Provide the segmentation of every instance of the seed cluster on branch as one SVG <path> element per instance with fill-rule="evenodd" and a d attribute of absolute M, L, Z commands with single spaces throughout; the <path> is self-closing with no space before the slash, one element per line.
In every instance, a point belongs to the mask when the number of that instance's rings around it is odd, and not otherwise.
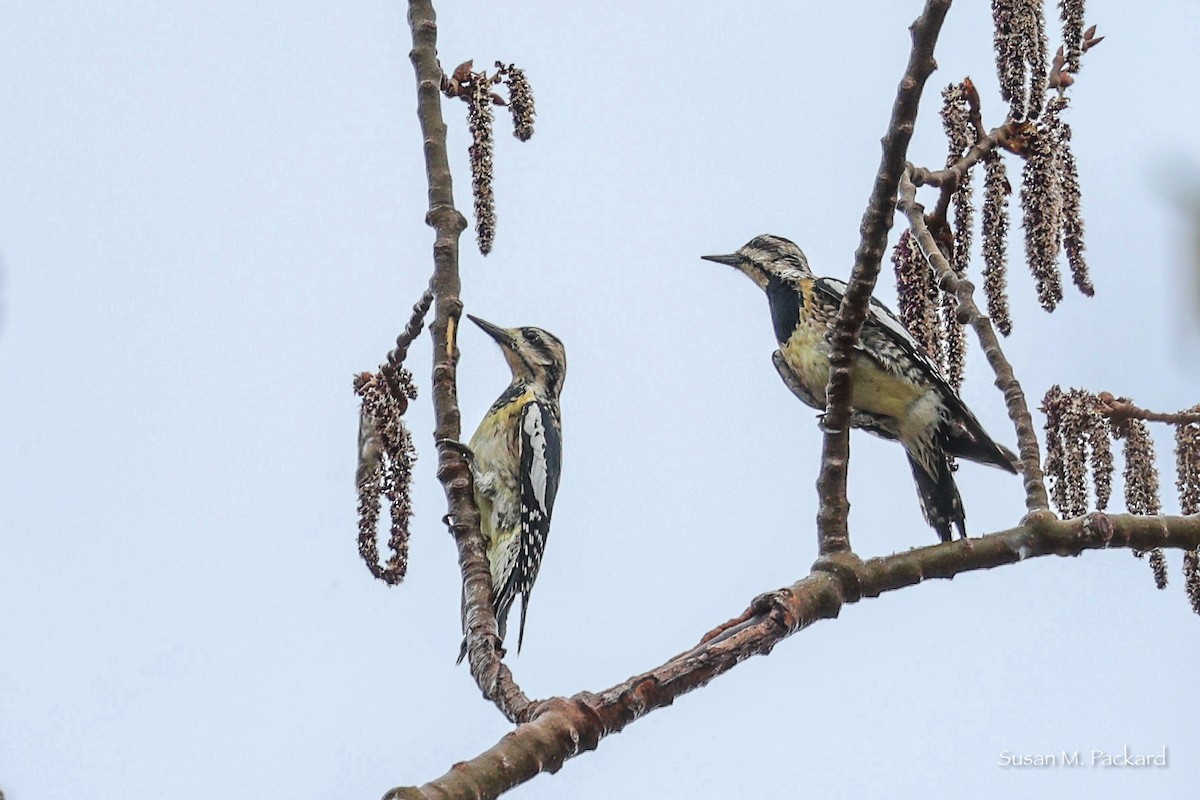
<path fill-rule="evenodd" d="M 366 372 L 355 375 L 353 383 L 354 391 L 361 398 L 356 485 L 358 497 L 358 547 L 360 556 L 375 577 L 391 585 L 400 584 L 407 572 L 410 529 L 409 524 L 413 512 L 411 500 L 412 467 L 417 457 L 411 434 L 402 420 L 410 402 L 418 397 L 412 374 L 403 364 L 412 341 L 421 333 L 433 296 L 428 290 L 414 306 L 412 316 L 383 365 L 374 373 Z M 391 522 L 388 543 L 390 555 L 386 564 L 380 563 L 377 539 L 382 496 L 388 499 Z"/>
<path fill-rule="evenodd" d="M 468 127 L 472 137 L 469 153 L 477 244 L 482 255 L 490 254 L 494 243 L 496 220 L 493 186 L 494 164 L 493 106 L 506 106 L 512 115 L 515 138 L 525 142 L 532 137 L 535 112 L 533 93 L 524 71 L 511 64 L 495 61 L 495 73 L 489 76 L 487 70 L 473 71 L 473 59 L 458 66 L 450 76 L 442 75 L 441 90 L 445 96 L 461 98 L 468 105 Z M 508 99 L 493 91 L 493 87 L 503 82 L 508 90 Z"/>
<path fill-rule="evenodd" d="M 1064 296 L 1058 261 L 1060 248 L 1065 251 L 1075 284 L 1086 297 L 1094 294 L 1084 257 L 1083 226 L 1080 189 L 1076 161 L 1070 147 L 1071 131 L 1061 114 L 1069 102 L 1064 96 L 1050 100 L 1041 122 L 1028 127 L 1023 143 L 1025 160 L 1021 193 L 1027 264 L 1035 279 L 1039 302 L 1048 311 L 1053 311 Z"/>
<path fill-rule="evenodd" d="M 1088 473 L 1095 492 L 1095 510 L 1106 510 L 1114 471 L 1111 441 L 1122 442 L 1124 501 L 1129 513 L 1141 515 L 1158 515 L 1163 512 L 1154 444 L 1147 424 L 1150 420 L 1175 426 L 1176 485 L 1183 514 L 1193 514 L 1200 510 L 1200 405 L 1174 414 L 1162 414 L 1138 408 L 1127 398 L 1073 388 L 1065 392 L 1057 385 L 1050 387 L 1043 401 L 1047 450 L 1045 470 L 1050 480 L 1051 498 L 1064 519 L 1081 516 L 1088 511 Z M 1184 560 L 1184 573 L 1189 599 L 1200 614 L 1200 579 L 1198 553 L 1192 552 Z M 1149 551 L 1149 562 L 1159 589 L 1167 586 L 1167 566 L 1161 547 Z M 1139 558 L 1146 554 L 1135 551 Z"/>

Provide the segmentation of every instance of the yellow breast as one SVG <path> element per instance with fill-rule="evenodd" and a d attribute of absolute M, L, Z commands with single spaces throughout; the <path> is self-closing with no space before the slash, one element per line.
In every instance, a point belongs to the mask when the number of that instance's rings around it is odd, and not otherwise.
<path fill-rule="evenodd" d="M 883 369 L 867 356 L 856 352 L 853 368 L 853 389 L 852 404 L 855 409 L 879 415 L 903 419 L 917 401 L 927 393 L 927 388 L 915 384 Z M 825 403 L 829 374 L 829 344 L 825 339 L 823 326 L 806 325 L 801 323 L 781 349 L 788 364 L 802 382 L 820 402 Z"/>

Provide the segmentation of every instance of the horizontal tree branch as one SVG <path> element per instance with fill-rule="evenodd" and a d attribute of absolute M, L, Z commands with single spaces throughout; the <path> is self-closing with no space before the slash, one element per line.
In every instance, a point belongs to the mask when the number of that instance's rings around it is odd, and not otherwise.
<path fill-rule="evenodd" d="M 596 748 L 603 737 L 619 732 L 635 720 L 723 674 L 751 656 L 767 654 L 785 638 L 819 620 L 837 618 L 842 606 L 937 578 L 951 578 L 969 571 L 990 569 L 1048 555 L 1077 556 L 1089 550 L 1118 548 L 1146 551 L 1157 547 L 1190 550 L 1200 547 L 1200 515 L 1182 517 L 1093 514 L 1062 522 L 1049 512 L 1028 515 L 1020 526 L 982 537 L 957 540 L 863 561 L 851 553 L 837 553 L 820 559 L 809 576 L 792 585 L 755 598 L 748 611 L 696 647 L 678 655 L 661 666 L 598 693 L 582 692 L 570 698 L 555 698 L 538 705 L 530 722 L 518 726 L 482 755 L 454 765 L 446 774 L 420 787 L 399 787 L 388 792 L 383 800 L 479 800 L 493 798 L 543 772 L 556 772 L 568 759 Z"/>
<path fill-rule="evenodd" d="M 1200 412 L 1193 410 L 1183 411 L 1175 413 L 1161 413 L 1141 408 L 1129 402 L 1118 399 L 1108 392 L 1102 392 L 1097 395 L 1099 403 L 1098 411 L 1116 422 L 1128 419 L 1161 422 L 1174 425 L 1195 423 L 1200 422 Z"/>

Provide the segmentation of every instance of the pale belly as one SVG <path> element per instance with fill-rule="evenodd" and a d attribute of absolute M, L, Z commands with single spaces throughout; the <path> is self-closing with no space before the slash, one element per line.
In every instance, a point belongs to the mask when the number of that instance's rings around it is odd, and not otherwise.
<path fill-rule="evenodd" d="M 922 387 L 885 370 L 870 358 L 857 353 L 853 365 L 853 385 L 852 406 L 857 410 L 901 420 L 909 419 L 917 403 L 931 394 L 929 387 Z M 781 349 L 790 367 L 800 380 L 820 402 L 824 405 L 829 374 L 828 343 L 821 336 L 797 332 Z"/>
<path fill-rule="evenodd" d="M 520 404 L 515 404 L 503 412 L 486 420 L 474 434 L 469 444 L 474 456 L 472 460 L 476 499 L 481 515 L 480 526 L 489 554 L 493 584 L 499 586 L 512 567 L 510 562 L 516 550 L 520 525 L 518 461 L 512 456 L 517 447 L 517 420 Z"/>

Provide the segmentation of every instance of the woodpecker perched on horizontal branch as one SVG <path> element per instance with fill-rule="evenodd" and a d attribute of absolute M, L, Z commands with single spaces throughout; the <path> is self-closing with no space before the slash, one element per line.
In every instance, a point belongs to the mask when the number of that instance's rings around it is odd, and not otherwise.
<path fill-rule="evenodd" d="M 468 318 L 498 343 L 512 372 L 512 382 L 487 412 L 469 443 L 475 496 L 481 515 L 480 525 L 493 584 L 493 604 L 501 641 L 505 638 L 508 614 L 518 594 L 522 597 L 518 652 L 521 648 L 530 593 L 542 561 L 561 472 L 561 425 L 559 399 L 566 372 L 565 348 L 559 339 L 538 327 L 503 328 L 468 314 Z M 458 661 L 466 654 L 465 637 Z"/>
<path fill-rule="evenodd" d="M 923 348 L 886 307 L 873 298 L 854 353 L 851 424 L 886 439 L 899 441 L 906 449 L 924 516 L 943 542 L 952 539 L 951 525 L 965 538 L 965 515 L 948 456 L 963 458 L 1016 473 L 1016 456 L 993 441 L 943 376 Z M 773 363 L 787 387 L 804 403 L 823 412 L 826 408 L 826 388 L 829 377 L 830 332 L 847 285 L 839 280 L 814 277 L 803 252 L 792 242 L 779 236 L 763 235 L 753 239 L 733 254 L 701 257 L 736 268 L 766 292 L 779 349 L 773 354 Z"/>

